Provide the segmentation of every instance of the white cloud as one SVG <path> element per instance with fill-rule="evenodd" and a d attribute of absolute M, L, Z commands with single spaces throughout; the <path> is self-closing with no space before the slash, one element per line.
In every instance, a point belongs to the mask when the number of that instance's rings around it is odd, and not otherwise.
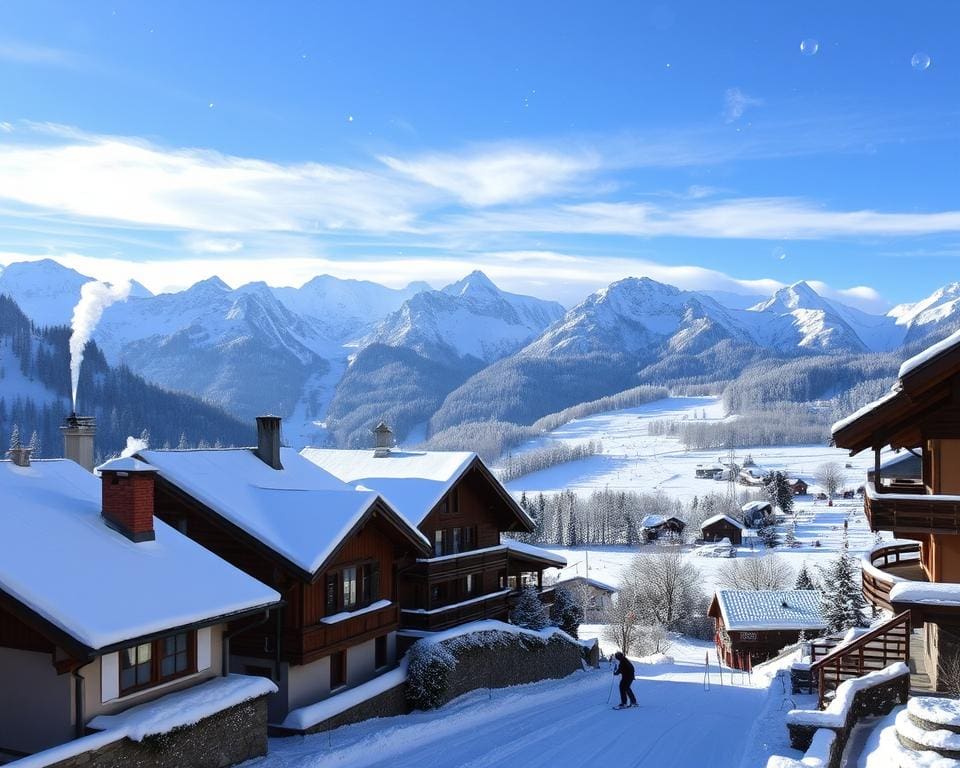
<path fill-rule="evenodd" d="M 724 96 L 724 102 L 723 115 L 725 122 L 730 123 L 734 122 L 740 119 L 748 108 L 763 105 L 763 100 L 746 94 L 739 87 L 733 87 L 726 90 Z"/>
<path fill-rule="evenodd" d="M 238 252 L 243 249 L 243 242 L 237 239 L 217 237 L 213 237 L 202 235 L 190 235 L 184 238 L 184 244 L 190 250 L 196 253 L 223 254 Z"/>
<path fill-rule="evenodd" d="M 37 45 L 24 42 L 6 39 L 0 41 L 0 59 L 21 64 L 73 67 L 80 63 L 81 57 L 74 53 L 46 46 Z"/>
<path fill-rule="evenodd" d="M 529 148 L 516 147 L 480 151 L 472 154 L 431 154 L 408 160 L 387 156 L 379 158 L 392 170 L 428 185 L 452 194 L 469 206 L 481 207 L 523 201 L 568 191 L 572 182 L 587 173 L 597 170 L 601 165 L 601 157 L 594 152 L 568 153 L 535 150 Z"/>

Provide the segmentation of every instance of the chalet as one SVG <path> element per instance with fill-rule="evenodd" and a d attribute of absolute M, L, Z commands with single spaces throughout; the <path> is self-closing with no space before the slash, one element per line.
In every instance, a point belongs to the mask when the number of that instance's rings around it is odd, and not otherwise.
<path fill-rule="evenodd" d="M 767 473 L 759 467 L 753 466 L 745 467 L 740 470 L 737 478 L 738 484 L 756 487 L 764 486 L 764 479 Z"/>
<path fill-rule="evenodd" d="M 737 669 L 750 669 L 754 665 L 776 656 L 784 647 L 797 642 L 802 631 L 809 637 L 821 634 L 828 627 L 820 611 L 821 592 L 813 590 L 720 590 L 714 596 L 707 614 L 715 620 L 715 641 L 718 654 L 725 664 Z"/>
<path fill-rule="evenodd" d="M 756 500 L 744 504 L 741 508 L 744 524 L 750 528 L 756 528 L 763 524 L 766 520 L 773 520 L 774 508 L 770 501 Z"/>
<path fill-rule="evenodd" d="M 872 531 L 892 531 L 898 540 L 875 547 L 862 559 L 864 597 L 875 607 L 897 614 L 909 612 L 911 626 L 923 628 L 923 653 L 916 663 L 923 664 L 937 690 L 946 690 L 945 671 L 960 655 L 960 517 L 956 495 L 960 494 L 960 333 L 956 333 L 903 363 L 892 391 L 833 426 L 833 442 L 854 455 L 867 449 L 874 452 L 873 479 L 865 484 L 864 509 Z M 880 462 L 881 450 L 886 446 L 920 454 L 919 484 L 913 472 L 895 464 L 893 468 Z"/>
<path fill-rule="evenodd" d="M 258 446 L 252 449 L 144 450 L 136 455 L 156 472 L 156 513 L 159 518 L 246 572 L 276 589 L 285 601 L 276 621 L 262 625 L 234 638 L 230 647 L 231 671 L 271 677 L 278 682 L 279 694 L 270 700 L 269 721 L 277 724 L 290 712 L 376 676 L 395 662 L 399 614 L 397 572 L 407 563 L 430 554 L 429 542 L 373 490 L 355 490 L 280 443 L 280 419 L 258 416 Z"/>
<path fill-rule="evenodd" d="M 0 703 L 0 759 L 34 753 L 70 741 L 135 708 L 141 711 L 155 704 L 171 710 L 194 695 L 222 699 L 211 714 L 237 704 L 236 695 L 258 700 L 276 689 L 268 679 L 235 676 L 223 677 L 228 625 L 235 632 L 254 623 L 268 621 L 280 602 L 279 593 L 221 559 L 153 516 L 155 472 L 130 458 L 104 464 L 100 479 L 68 459 L 30 461 L 29 449 L 12 449 L 13 461 L 0 461 Z M 232 716 L 217 736 L 242 743 L 248 736 L 240 731 L 256 724 Z M 260 755 L 267 748 L 264 728 Z"/>
<path fill-rule="evenodd" d="M 552 591 L 544 586 L 543 571 L 566 566 L 566 560 L 547 551 L 501 535 L 533 531 L 533 522 L 474 452 L 408 451 L 394 448 L 388 427 L 380 424 L 375 451 L 304 448 L 302 456 L 345 483 L 376 491 L 430 542 L 430 550 L 400 571 L 399 597 L 402 610 L 401 625 L 410 632 L 439 630 L 480 619 L 506 619 L 520 587 L 536 586 L 544 602 L 550 602 Z"/>
<path fill-rule="evenodd" d="M 717 514 L 700 523 L 701 539 L 706 542 L 717 542 L 728 539 L 733 546 L 741 546 L 744 527 L 742 523 L 725 514 Z"/>
<path fill-rule="evenodd" d="M 914 490 L 921 491 L 923 487 L 922 464 L 922 454 L 919 450 L 914 452 L 906 451 L 887 460 L 880 465 L 880 484 L 886 487 L 896 486 L 902 489 L 908 486 L 914 486 Z M 877 483 L 875 470 L 869 470 L 866 477 L 869 482 Z"/>
<path fill-rule="evenodd" d="M 584 612 L 584 621 L 588 623 L 603 623 L 608 621 L 606 614 L 612 606 L 612 597 L 618 590 L 614 587 L 598 580 L 583 576 L 574 576 L 556 581 L 556 586 L 566 588 L 580 604 Z"/>
<path fill-rule="evenodd" d="M 695 469 L 695 477 L 699 479 L 708 479 L 717 480 L 723 475 L 725 468 L 721 465 L 698 465 Z"/>
<path fill-rule="evenodd" d="M 674 516 L 667 516 L 651 514 L 646 516 L 641 520 L 640 527 L 645 533 L 648 540 L 652 541 L 656 540 L 665 535 L 681 536 L 686 526 L 685 522 Z"/>
<path fill-rule="evenodd" d="M 803 496 L 808 494 L 809 490 L 808 484 L 803 480 L 799 478 L 788 478 L 787 481 L 789 487 L 794 496 Z"/>

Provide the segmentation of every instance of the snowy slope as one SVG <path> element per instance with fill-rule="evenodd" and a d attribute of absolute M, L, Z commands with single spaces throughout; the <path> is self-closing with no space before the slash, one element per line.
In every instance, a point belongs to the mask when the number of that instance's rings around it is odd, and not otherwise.
<path fill-rule="evenodd" d="M 563 308 L 559 304 L 500 290 L 482 272 L 476 271 L 439 291 L 421 292 L 408 300 L 379 324 L 374 331 L 361 342 L 361 347 L 375 343 L 412 349 L 428 357 L 471 357 L 487 362 L 492 362 L 520 348 L 563 314 Z"/>
<path fill-rule="evenodd" d="M 81 286 L 93 279 L 50 259 L 44 259 L 36 261 L 12 263 L 0 271 L 0 294 L 8 294 L 13 298 L 24 313 L 37 325 L 60 325 L 69 324 L 74 307 L 79 299 Z M 152 295 L 145 287 L 134 281 L 130 293 L 131 297 L 143 297 Z"/>

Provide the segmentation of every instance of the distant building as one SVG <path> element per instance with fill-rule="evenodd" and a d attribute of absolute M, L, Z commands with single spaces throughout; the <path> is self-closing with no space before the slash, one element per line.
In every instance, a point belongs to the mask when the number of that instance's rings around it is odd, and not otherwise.
<path fill-rule="evenodd" d="M 754 501 L 748 502 L 741 507 L 744 524 L 750 528 L 756 528 L 768 518 L 772 518 L 774 511 L 772 503 L 768 501 L 759 501 Z"/>
<path fill-rule="evenodd" d="M 708 542 L 717 542 L 727 538 L 735 547 L 741 545 L 744 525 L 730 516 L 723 514 L 718 514 L 704 521 L 700 527 L 702 540 Z"/>
<path fill-rule="evenodd" d="M 808 484 L 800 478 L 788 478 L 787 482 L 794 496 L 800 496 L 807 495 L 809 490 Z"/>
<path fill-rule="evenodd" d="M 708 479 L 717 480 L 723 475 L 725 468 L 720 465 L 697 465 L 695 472 L 695 477 L 699 479 Z"/>
<path fill-rule="evenodd" d="M 797 642 L 802 631 L 808 636 L 820 635 L 828 626 L 821 612 L 821 592 L 814 590 L 720 590 L 714 596 L 707 614 L 715 620 L 715 641 L 718 654 L 725 664 L 737 669 L 748 669 L 775 656 L 785 647 Z"/>
<path fill-rule="evenodd" d="M 618 590 L 614 587 L 594 579 L 582 576 L 575 576 L 558 581 L 555 586 L 567 588 L 584 609 L 584 621 L 588 623 L 601 623 L 605 621 L 605 615 L 612 605 L 612 597 Z"/>
<path fill-rule="evenodd" d="M 674 534 L 678 536 L 682 534 L 686 526 L 685 522 L 674 516 L 665 516 L 652 514 L 644 517 L 641 521 L 640 526 L 645 532 L 648 540 L 652 541 L 656 540 L 665 534 Z"/>

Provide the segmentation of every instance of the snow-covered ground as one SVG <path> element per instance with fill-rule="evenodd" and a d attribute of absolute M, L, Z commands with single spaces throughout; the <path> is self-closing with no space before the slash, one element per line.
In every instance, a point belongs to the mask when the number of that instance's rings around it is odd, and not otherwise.
<path fill-rule="evenodd" d="M 603 489 L 649 492 L 661 491 L 672 497 L 688 501 L 695 496 L 725 491 L 726 483 L 694 477 L 697 464 L 712 465 L 725 453 L 721 450 L 687 451 L 676 437 L 650 435 L 650 423 L 656 421 L 702 420 L 717 421 L 732 417 L 725 416 L 721 401 L 713 397 L 671 397 L 633 408 L 601 413 L 573 421 L 522 445 L 513 451 L 514 455 L 559 443 L 573 445 L 599 439 L 603 445 L 603 454 L 563 464 L 521 477 L 507 484 L 511 493 L 556 492 L 568 489 L 581 492 Z M 783 471 L 814 486 L 817 467 L 826 462 L 838 462 L 845 467 L 845 486 L 855 489 L 864 483 L 866 470 L 872 467 L 873 457 L 869 451 L 851 458 L 845 450 L 825 446 L 807 445 L 738 449 L 735 454 L 741 461 L 749 454 L 761 468 Z"/>
<path fill-rule="evenodd" d="M 639 768 L 751 768 L 763 766 L 769 753 L 784 753 L 781 741 L 752 738 L 752 726 L 768 709 L 768 691 L 781 703 L 779 688 L 767 687 L 768 680 L 731 679 L 727 672 L 722 686 L 715 667 L 709 690 L 705 689 L 702 655 L 699 661 L 637 665 L 638 678 L 633 687 L 640 706 L 636 710 L 612 711 L 618 696 L 609 667 L 577 673 L 565 679 L 503 689 L 474 691 L 435 711 L 364 722 L 314 736 L 271 740 L 269 756 L 246 764 L 246 768 L 318 768 L 327 766 L 413 768 L 442 768 L 520 765 L 549 768 L 560 766 L 635 766 Z"/>

